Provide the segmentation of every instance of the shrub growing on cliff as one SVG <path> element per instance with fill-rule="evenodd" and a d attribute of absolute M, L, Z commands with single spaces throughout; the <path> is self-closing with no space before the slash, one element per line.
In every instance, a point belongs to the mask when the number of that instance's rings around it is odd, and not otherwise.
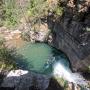
<path fill-rule="evenodd" d="M 18 20 L 19 15 L 19 13 L 18 15 L 19 9 L 17 8 L 16 1 L 17 0 L 0 0 L 0 17 L 1 25 L 8 26 L 6 27 L 11 27 L 15 26 L 18 22 L 19 18 Z"/>
<path fill-rule="evenodd" d="M 36 21 L 35 19 L 39 19 L 43 17 L 47 17 L 49 14 L 49 12 L 52 13 L 54 12 L 56 16 L 61 16 L 63 12 L 63 8 L 59 5 L 59 1 L 57 0 L 55 1 L 55 4 L 53 0 L 51 0 L 49 3 L 49 0 L 38 0 L 40 1 L 36 0 L 30 0 L 30 4 L 28 8 L 27 14 L 29 17 L 29 19 L 33 21 L 33 20 Z M 57 1 L 57 4 L 56 2 Z"/>
<path fill-rule="evenodd" d="M 63 8 L 58 6 L 57 6 L 54 11 L 57 16 L 62 16 L 63 12 Z"/>
<path fill-rule="evenodd" d="M 13 26 L 17 24 L 18 19 L 17 18 L 17 14 L 16 1 L 14 0 L 5 0 L 4 3 L 4 10 L 5 24 L 7 26 Z"/>
<path fill-rule="evenodd" d="M 1 25 L 2 23 L 6 26 L 11 27 L 15 26 L 19 23 L 21 16 L 23 19 L 24 17 L 27 22 L 29 21 L 33 23 L 38 21 L 39 19 L 43 17 L 47 17 L 49 13 L 49 11 L 51 12 L 52 10 L 52 14 L 54 11 L 57 16 L 61 16 L 63 11 L 62 9 L 63 8 L 58 5 L 59 3 L 58 1 L 60 0 L 54 0 L 56 1 L 52 0 L 27 0 L 28 4 L 24 1 L 25 0 L 18 1 L 20 0 L 2 0 L 0 1 L 1 3 L 0 10 L 1 8 L 0 12 L 2 12 L 2 15 L 1 15 L 3 18 L 2 17 L 3 21 L 1 21 Z M 23 5 L 20 4 L 19 6 L 19 3 L 23 3 L 25 2 L 25 4 Z M 4 2 L 1 2 L 2 1 Z"/>
<path fill-rule="evenodd" d="M 11 69 L 15 67 L 15 64 L 13 60 L 12 59 L 12 53 L 11 55 L 12 51 L 13 50 L 9 50 L 5 45 L 3 41 L 1 39 L 0 44 L 0 70 L 6 69 L 10 70 L 8 69 Z"/>
<path fill-rule="evenodd" d="M 48 8 L 48 4 L 47 4 L 46 0 L 38 0 L 40 1 L 36 0 L 30 0 L 30 5 L 28 5 L 29 7 L 28 6 L 28 11 L 27 12 L 28 16 L 35 18 L 39 18 L 46 15 L 47 13 Z"/>

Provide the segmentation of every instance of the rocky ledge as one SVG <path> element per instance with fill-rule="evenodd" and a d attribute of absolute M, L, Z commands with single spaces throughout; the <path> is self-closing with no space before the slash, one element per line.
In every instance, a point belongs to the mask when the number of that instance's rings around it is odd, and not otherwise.
<path fill-rule="evenodd" d="M 10 42 L 8 41 L 17 40 L 21 40 L 21 39 L 32 42 L 47 42 L 48 36 L 50 32 L 49 28 L 48 30 L 48 26 L 45 22 L 44 24 L 40 24 L 40 25 L 37 24 L 32 27 L 27 26 L 26 24 L 22 24 L 18 27 L 16 28 L 18 29 L 11 30 L 13 29 L 9 29 L 5 27 L 0 27 L 0 38 L 5 39 L 3 40 Z"/>

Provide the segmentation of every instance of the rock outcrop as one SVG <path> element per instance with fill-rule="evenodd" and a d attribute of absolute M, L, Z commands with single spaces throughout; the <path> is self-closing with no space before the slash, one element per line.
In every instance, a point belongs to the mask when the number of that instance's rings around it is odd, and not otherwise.
<path fill-rule="evenodd" d="M 43 23 L 45 24 L 36 24 L 30 28 L 32 29 L 25 32 L 24 30 L 23 34 L 23 38 L 28 41 L 35 42 L 46 42 L 48 38 L 48 36 L 50 32 L 50 29 L 49 31 L 48 27 L 47 23 Z"/>
<path fill-rule="evenodd" d="M 5 88 L 3 89 L 7 88 L 7 89 L 8 90 L 8 88 L 11 88 L 14 90 L 44 90 L 48 87 L 49 83 L 49 78 L 51 77 L 46 77 L 48 76 L 38 74 L 23 70 L 14 70 L 10 71 L 4 79 L 2 83 L 0 88 Z M 32 88 L 37 88 L 35 89 L 30 89 Z"/>
<path fill-rule="evenodd" d="M 56 21 L 52 19 L 54 18 L 54 15 L 53 14 L 49 16 L 48 17 L 48 24 L 50 29 L 52 29 L 52 37 L 50 36 L 49 44 L 50 42 L 50 44 L 58 49 L 63 51 L 68 56 L 71 63 L 71 64 L 73 71 L 86 71 L 88 68 L 90 64 L 90 1 L 88 0 L 61 0 L 61 4 L 64 9 L 64 12 L 61 18 L 60 16 Z"/>
<path fill-rule="evenodd" d="M 22 24 L 18 27 L 16 28 L 18 29 L 12 30 L 7 29 L 9 28 L 4 27 L 0 27 L 0 38 L 2 38 L 6 40 L 7 41 L 15 40 L 23 38 L 21 39 L 23 39 L 27 41 L 36 42 L 46 42 L 48 38 L 48 36 L 50 32 L 50 29 L 49 31 L 47 23 L 41 24 L 37 24 L 31 27 L 29 25 L 27 26 L 25 22 L 24 24 Z"/>

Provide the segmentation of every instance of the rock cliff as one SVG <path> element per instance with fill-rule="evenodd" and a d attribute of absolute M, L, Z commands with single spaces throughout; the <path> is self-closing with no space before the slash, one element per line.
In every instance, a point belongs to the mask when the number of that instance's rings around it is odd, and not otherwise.
<path fill-rule="evenodd" d="M 90 1 L 88 0 L 61 0 L 61 5 L 64 9 L 64 13 L 63 13 L 62 17 L 58 17 L 58 19 L 54 20 L 53 21 L 54 15 L 55 14 L 53 14 L 49 16 L 48 17 L 48 23 L 49 27 L 52 31 L 52 38 L 50 35 L 50 39 L 53 39 L 48 41 L 51 41 L 49 42 L 50 44 L 58 49 L 63 51 L 68 56 L 71 63 L 71 64 L 73 71 L 86 71 L 88 68 L 90 64 Z"/>

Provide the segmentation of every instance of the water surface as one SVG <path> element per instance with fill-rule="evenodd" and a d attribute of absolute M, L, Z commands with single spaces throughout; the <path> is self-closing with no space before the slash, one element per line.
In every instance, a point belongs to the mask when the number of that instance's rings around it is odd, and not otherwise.
<path fill-rule="evenodd" d="M 69 69 L 69 63 L 67 57 L 61 52 L 52 47 L 47 44 L 43 43 L 38 43 L 30 44 L 32 43 L 27 43 L 17 51 L 20 56 L 19 57 L 17 61 L 18 66 L 23 69 L 28 70 L 29 70 L 39 73 L 43 73 L 48 74 L 52 72 L 54 70 L 52 70 L 53 68 L 52 67 L 55 62 L 60 61 L 64 66 L 65 64 L 66 70 L 68 66 Z"/>

